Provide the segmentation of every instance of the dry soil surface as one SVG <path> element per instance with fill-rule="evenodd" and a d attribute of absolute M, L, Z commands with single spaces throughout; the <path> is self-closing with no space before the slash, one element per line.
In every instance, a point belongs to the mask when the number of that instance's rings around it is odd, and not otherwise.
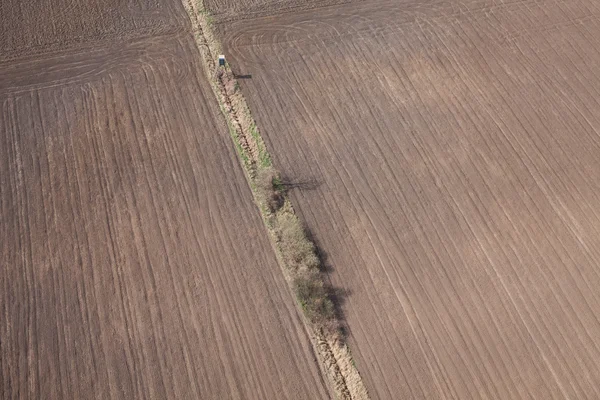
<path fill-rule="evenodd" d="M 212 20 L 218 22 L 227 22 L 244 19 L 253 18 L 260 16 L 277 14 L 293 12 L 297 12 L 301 10 L 312 9 L 330 5 L 348 3 L 353 0 L 249 0 L 204 0 L 203 3 L 209 13 Z"/>
<path fill-rule="evenodd" d="M 0 399 L 210 399 L 329 398 L 309 341 L 275 257 L 211 90 L 203 75 L 185 12 L 178 2 L 85 2 L 45 1 L 41 3 L 8 0 L 0 3 L 0 72 Z"/>
<path fill-rule="evenodd" d="M 293 190 L 293 201 L 331 263 L 333 284 L 349 291 L 344 307 L 352 352 L 373 398 L 398 399 L 600 399 L 600 212 L 596 211 L 600 198 L 600 77 L 597 66 L 600 61 L 600 9 L 594 0 L 562 2 L 548 0 L 494 1 L 385 1 L 354 3 L 218 25 L 234 72 L 247 76 L 241 83 L 276 164 L 291 182 L 310 183 Z"/>

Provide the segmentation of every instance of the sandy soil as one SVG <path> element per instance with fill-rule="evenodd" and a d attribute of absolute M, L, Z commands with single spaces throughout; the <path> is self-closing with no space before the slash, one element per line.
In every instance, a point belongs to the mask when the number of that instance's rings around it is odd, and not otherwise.
<path fill-rule="evenodd" d="M 67 49 L 54 50 L 50 27 L 92 22 L 73 1 L 63 16 L 45 22 L 33 36 L 18 29 L 38 20 L 6 21 L 22 11 L 31 9 L 31 3 L 2 2 L 2 22 L 11 36 L 2 38 L 2 46 L 14 51 L 0 63 L 0 399 L 192 399 L 329 398 L 306 333 L 274 255 L 216 103 L 197 61 L 199 56 L 186 24 L 178 31 L 136 31 L 137 21 L 159 20 L 174 28 L 186 17 L 183 7 L 159 6 L 165 13 L 158 15 L 136 3 L 134 23 L 121 25 L 121 18 L 99 23 L 108 26 L 106 35 L 73 38 L 80 30 L 54 32 Z M 91 2 L 91 10 L 108 2 Z M 55 11 L 66 5 L 56 1 Z"/>
<path fill-rule="evenodd" d="M 317 183 L 293 190 L 293 201 L 326 254 L 334 286 L 349 290 L 344 305 L 353 356 L 373 398 L 458 399 L 596 399 L 600 397 L 600 273 L 600 215 L 596 210 L 600 195 L 600 114 L 598 73 L 600 28 L 598 4 L 587 0 L 573 2 L 535 1 L 502 2 L 476 1 L 372 1 L 219 25 L 233 70 L 248 77 L 240 81 L 276 164 L 292 181 Z"/>

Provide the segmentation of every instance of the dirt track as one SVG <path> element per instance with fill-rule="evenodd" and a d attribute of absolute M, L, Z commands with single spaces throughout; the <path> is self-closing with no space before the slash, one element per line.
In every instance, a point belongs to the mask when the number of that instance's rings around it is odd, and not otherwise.
<path fill-rule="evenodd" d="M 85 10 L 74 2 L 52 2 L 51 18 L 38 18 L 32 3 L 1 2 L 2 44 L 0 71 L 0 398 L 105 399 L 186 399 L 328 398 L 311 346 L 280 271 L 216 103 L 197 62 L 198 55 L 179 2 L 163 2 L 155 9 L 138 2 L 128 9 L 113 7 L 106 1 L 89 2 Z M 83 15 L 90 10 L 102 10 L 107 13 Z M 89 31 L 72 25 L 90 23 Z"/>
<path fill-rule="evenodd" d="M 353 355 L 373 398 L 524 399 L 596 399 L 600 397 L 600 330 L 599 309 L 600 217 L 596 209 L 600 195 L 600 112 L 600 82 L 596 66 L 599 61 L 600 10 L 593 1 L 557 2 L 543 0 L 510 2 L 373 1 L 220 24 L 227 54 L 236 73 L 248 76 L 241 84 L 276 163 L 292 181 L 317 183 L 317 189 L 294 189 L 293 199 L 331 263 L 333 285 L 350 290 L 344 306 Z"/>

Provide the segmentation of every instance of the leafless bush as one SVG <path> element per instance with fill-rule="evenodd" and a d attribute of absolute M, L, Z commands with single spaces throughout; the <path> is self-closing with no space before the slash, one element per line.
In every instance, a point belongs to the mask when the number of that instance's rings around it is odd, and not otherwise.
<path fill-rule="evenodd" d="M 325 285 L 323 277 L 320 271 L 314 270 L 305 270 L 299 271 L 293 281 L 293 285 L 296 296 L 305 314 L 309 321 L 319 327 L 329 329 L 336 328 L 335 311 L 334 305 L 329 296 L 328 289 Z"/>
<path fill-rule="evenodd" d="M 276 224 L 276 231 L 279 242 L 279 246 L 284 260 L 289 267 L 295 271 L 319 269 L 319 260 L 316 254 L 314 245 L 307 237 L 301 223 L 296 216 L 290 213 L 281 213 L 277 215 Z"/>
<path fill-rule="evenodd" d="M 276 215 L 275 230 L 282 258 L 291 276 L 292 287 L 307 319 L 315 326 L 333 331 L 338 327 L 335 316 L 335 308 L 330 296 L 329 289 L 320 270 L 320 262 L 315 250 L 315 246 L 308 238 L 298 218 L 293 213 L 281 212 Z"/>
<path fill-rule="evenodd" d="M 256 174 L 255 183 L 256 188 L 255 192 L 258 202 L 265 206 L 270 213 L 274 213 L 283 206 L 284 199 L 281 193 L 276 186 L 276 182 L 278 177 L 277 173 L 273 167 L 264 167 L 259 169 Z"/>

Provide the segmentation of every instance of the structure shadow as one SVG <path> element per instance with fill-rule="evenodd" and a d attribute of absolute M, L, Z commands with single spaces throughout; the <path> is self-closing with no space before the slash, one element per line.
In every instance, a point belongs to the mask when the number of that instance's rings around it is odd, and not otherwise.
<path fill-rule="evenodd" d="M 238 74 L 234 73 L 234 78 L 239 79 L 251 79 L 252 77 L 252 75 L 250 74 Z"/>

